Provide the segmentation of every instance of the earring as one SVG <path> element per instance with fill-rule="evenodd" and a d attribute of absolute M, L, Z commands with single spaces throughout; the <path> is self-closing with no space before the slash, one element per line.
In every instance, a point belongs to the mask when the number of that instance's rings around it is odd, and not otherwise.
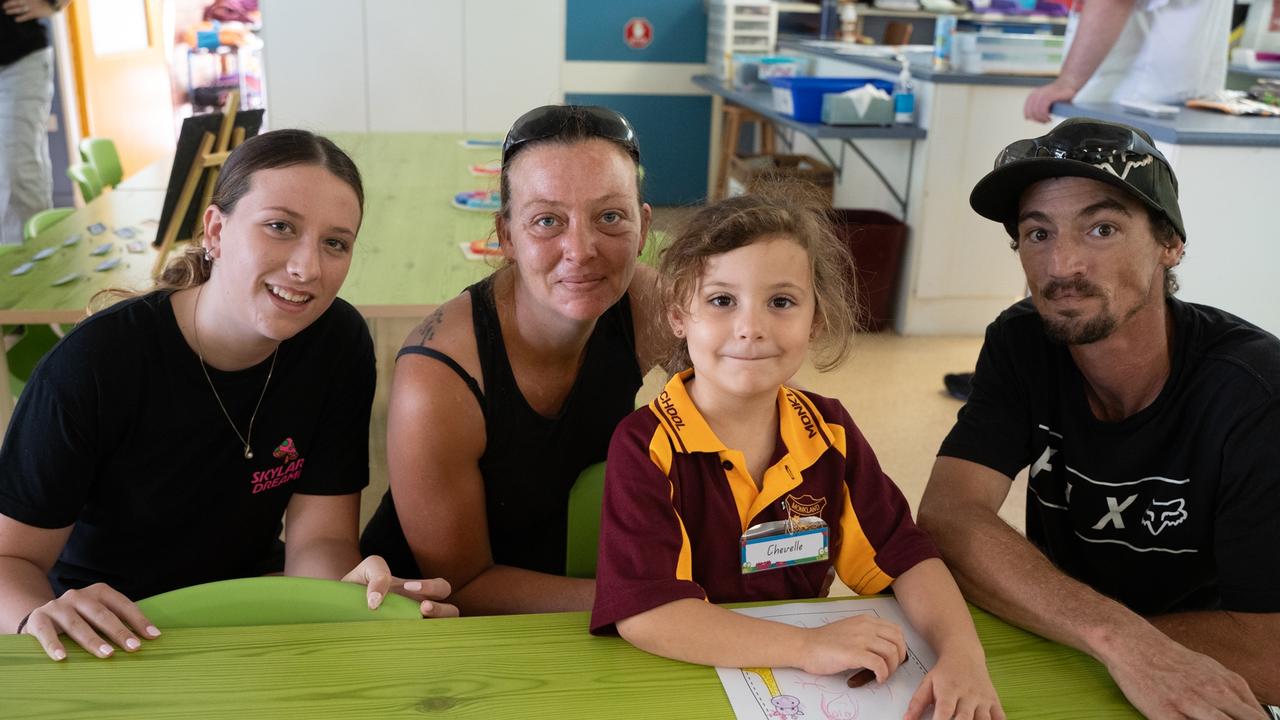
<path fill-rule="evenodd" d="M 203 259 L 206 262 L 212 263 L 214 259 L 211 252 L 210 248 L 204 248 Z"/>

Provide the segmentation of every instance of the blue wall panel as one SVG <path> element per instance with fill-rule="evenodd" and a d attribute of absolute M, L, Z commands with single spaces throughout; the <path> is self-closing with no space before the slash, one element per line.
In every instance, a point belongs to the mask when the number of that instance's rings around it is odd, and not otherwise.
<path fill-rule="evenodd" d="M 653 205 L 683 205 L 701 201 L 706 197 L 707 163 L 709 147 L 711 98 L 707 96 L 675 96 L 565 93 L 565 103 L 607 106 L 625 115 L 637 130 L 645 172 L 645 198 Z"/>
<path fill-rule="evenodd" d="M 706 57 L 707 18 L 701 0 L 567 0 L 566 61 L 601 61 L 703 63 Z M 653 25 L 653 42 L 646 48 L 638 50 L 627 46 L 623 40 L 626 23 L 633 17 L 644 17 Z"/>

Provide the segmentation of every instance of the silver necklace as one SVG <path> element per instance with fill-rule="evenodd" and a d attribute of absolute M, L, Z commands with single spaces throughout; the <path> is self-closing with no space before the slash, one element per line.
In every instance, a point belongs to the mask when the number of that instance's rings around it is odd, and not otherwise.
<path fill-rule="evenodd" d="M 243 445 L 243 452 L 245 460 L 251 460 L 254 456 L 251 447 L 251 438 L 253 426 L 257 414 L 273 373 L 278 354 L 279 344 L 273 352 L 271 365 L 261 393 L 250 419 L 247 432 L 242 435 L 231 418 L 212 381 L 203 358 L 201 344 L 198 333 L 198 303 L 203 290 L 203 285 L 197 289 L 194 304 L 192 324 L 192 330 L 201 369 L 218 404 L 233 431 Z"/>

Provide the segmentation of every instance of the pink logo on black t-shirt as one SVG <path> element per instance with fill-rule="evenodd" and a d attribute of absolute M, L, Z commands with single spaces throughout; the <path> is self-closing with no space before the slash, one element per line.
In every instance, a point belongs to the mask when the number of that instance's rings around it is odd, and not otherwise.
<path fill-rule="evenodd" d="M 251 493 L 256 494 L 288 483 L 300 477 L 305 459 L 300 457 L 292 438 L 285 438 L 273 452 L 274 457 L 283 461 L 282 464 L 268 470 L 254 472 L 251 479 L 252 487 Z"/>
<path fill-rule="evenodd" d="M 273 452 L 274 457 L 282 460 L 286 463 L 290 463 L 297 459 L 298 455 L 292 438 L 286 438 Z"/>

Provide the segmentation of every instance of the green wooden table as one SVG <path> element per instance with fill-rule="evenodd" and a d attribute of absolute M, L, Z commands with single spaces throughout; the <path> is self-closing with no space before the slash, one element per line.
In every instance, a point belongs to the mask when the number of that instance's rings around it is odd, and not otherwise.
<path fill-rule="evenodd" d="M 99 660 L 75 648 L 63 663 L 52 663 L 30 636 L 0 636 L 0 715 L 6 719 L 256 717 L 287 718 L 611 718 L 732 718 L 729 704 L 714 670 L 647 655 L 619 639 L 588 636 L 586 612 L 520 616 L 203 629 L 172 629 L 137 653 Z M 973 610 L 994 681 L 1009 718 L 1138 718 L 1100 664 L 1079 653 L 1012 627 L 983 612 Z"/>
<path fill-rule="evenodd" d="M 494 160 L 499 156 L 495 148 L 475 150 L 462 147 L 459 141 L 469 136 L 457 134 L 387 133 L 334 135 L 332 139 L 349 152 L 362 171 L 366 196 L 366 210 L 352 266 L 340 294 L 370 318 L 418 318 L 496 268 L 496 260 L 466 260 L 458 244 L 487 237 L 492 227 L 492 214 L 459 210 L 449 204 L 456 192 L 496 188 L 497 178 L 472 176 L 468 166 Z M 164 180 L 170 160 L 151 165 L 118 188 L 105 193 L 23 248 L 0 255 L 0 324 L 73 323 L 84 317 L 87 302 L 99 291 L 111 287 L 145 289 L 151 285 L 150 271 L 156 255 L 151 245 L 164 198 Z M 8 273 L 48 246 L 58 250 L 25 275 L 14 277 Z M 126 241 L 111 232 L 118 227 L 135 227 L 144 250 L 136 254 L 125 251 Z M 0 382 L 0 431 L 7 423 L 12 404 L 7 382 Z M 103 259 L 121 256 L 121 265 L 104 273 L 93 270 Z M 77 271 L 82 277 L 63 286 L 51 287 L 51 281 Z M 108 256 L 90 256 L 90 250 L 108 241 L 114 246 Z M 95 223 L 105 224 L 107 232 L 91 237 L 85 228 Z M 61 244 L 72 235 L 82 235 L 78 244 L 67 248 Z M 0 378 L 7 377 L 7 366 L 0 352 Z"/>

